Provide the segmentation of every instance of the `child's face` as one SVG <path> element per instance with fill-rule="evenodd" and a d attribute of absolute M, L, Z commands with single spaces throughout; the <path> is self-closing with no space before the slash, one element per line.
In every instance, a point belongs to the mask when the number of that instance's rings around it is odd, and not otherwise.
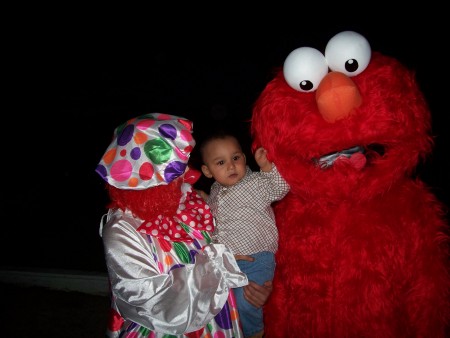
<path fill-rule="evenodd" d="M 246 158 L 237 140 L 231 137 L 226 137 L 228 138 L 214 140 L 207 144 L 204 150 L 203 157 L 204 165 L 202 165 L 202 171 L 206 177 L 210 178 L 212 177 L 219 183 L 224 186 L 231 186 L 237 183 L 245 176 L 246 170 Z"/>

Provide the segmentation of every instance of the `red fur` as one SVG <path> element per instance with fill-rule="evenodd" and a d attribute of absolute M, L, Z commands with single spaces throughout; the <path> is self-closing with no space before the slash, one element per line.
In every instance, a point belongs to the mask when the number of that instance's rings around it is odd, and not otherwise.
<path fill-rule="evenodd" d="M 301 93 L 289 88 L 280 69 L 255 102 L 251 124 L 253 147 L 263 146 L 291 186 L 291 192 L 274 206 L 280 236 L 273 294 L 264 308 L 266 337 L 444 337 L 450 320 L 449 236 L 443 206 L 422 182 L 413 176 L 416 166 L 432 152 L 430 111 L 415 79 L 415 74 L 394 59 L 374 52 L 370 64 L 364 72 L 352 78 L 362 94 L 362 103 L 350 117 L 331 123 L 322 119 L 317 109 L 314 93 Z M 357 145 L 365 146 L 374 142 L 385 146 L 385 155 L 373 154 L 364 168 L 356 169 L 347 161 L 338 161 L 330 168 L 322 171 L 312 163 L 312 158 Z"/>
<path fill-rule="evenodd" d="M 111 208 L 117 207 L 123 210 L 131 210 L 135 215 L 144 220 L 153 219 L 160 215 L 174 215 L 178 208 L 181 196 L 181 190 L 182 178 L 179 177 L 167 185 L 156 186 L 150 189 L 140 190 L 125 190 L 116 188 L 111 185 L 107 186 L 111 202 L 108 207 Z"/>

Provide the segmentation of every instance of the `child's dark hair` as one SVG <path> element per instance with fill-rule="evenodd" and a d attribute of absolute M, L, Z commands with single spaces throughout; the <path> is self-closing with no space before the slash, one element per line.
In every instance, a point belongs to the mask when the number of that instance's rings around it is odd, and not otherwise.
<path fill-rule="evenodd" d="M 208 134 L 202 139 L 198 148 L 200 159 L 204 164 L 204 160 L 203 158 L 205 149 L 208 144 L 215 140 L 222 140 L 228 138 L 235 138 L 240 145 L 240 140 L 236 133 L 226 129 L 220 129 L 215 131 Z"/>

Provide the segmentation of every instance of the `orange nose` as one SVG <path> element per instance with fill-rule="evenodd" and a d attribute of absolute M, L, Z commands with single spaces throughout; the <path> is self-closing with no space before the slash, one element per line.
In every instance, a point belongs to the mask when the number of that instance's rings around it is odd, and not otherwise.
<path fill-rule="evenodd" d="M 342 119 L 350 115 L 354 109 L 360 106 L 362 99 L 359 90 L 353 81 L 343 73 L 337 72 L 329 72 L 321 82 L 316 92 L 316 100 L 318 107 L 320 113 L 325 120 L 329 122 L 334 122 L 337 120 Z"/>

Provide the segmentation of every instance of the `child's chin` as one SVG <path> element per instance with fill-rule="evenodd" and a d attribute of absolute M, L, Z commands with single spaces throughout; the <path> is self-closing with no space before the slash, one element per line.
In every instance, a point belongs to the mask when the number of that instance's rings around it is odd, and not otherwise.
<path fill-rule="evenodd" d="M 227 183 L 229 183 L 226 185 L 230 186 L 234 185 L 239 182 L 242 178 L 242 177 L 237 174 L 233 174 L 228 177 Z"/>

